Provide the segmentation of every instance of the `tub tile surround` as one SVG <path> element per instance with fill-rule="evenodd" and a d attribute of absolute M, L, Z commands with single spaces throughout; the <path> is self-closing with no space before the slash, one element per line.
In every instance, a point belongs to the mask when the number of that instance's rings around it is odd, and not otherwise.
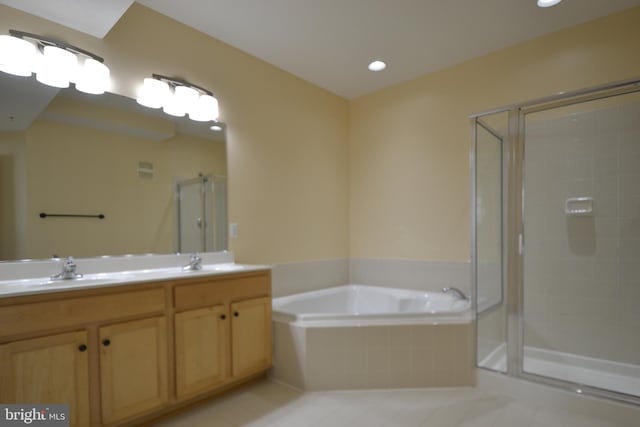
<path fill-rule="evenodd" d="M 440 292 L 443 287 L 455 286 L 459 288 L 469 296 L 471 288 L 470 262 L 403 259 L 383 258 L 350 258 L 349 263 L 349 271 L 350 283 L 418 290 L 436 292 Z"/>
<path fill-rule="evenodd" d="M 467 386 L 473 384 L 472 366 L 474 358 L 473 323 L 384 326 L 361 326 L 356 328 L 330 327 L 307 328 L 285 322 L 274 322 L 274 367 L 271 374 L 274 379 L 305 390 L 357 389 L 382 388 Z M 284 296 L 348 284 L 355 284 L 436 292 L 447 286 L 456 286 L 466 293 L 470 292 L 470 262 L 459 262 L 401 259 L 354 258 L 282 264 L 273 266 L 273 297 Z"/>
<path fill-rule="evenodd" d="M 349 262 L 347 258 L 341 258 L 337 259 L 321 260 L 310 261 L 275 264 L 272 271 L 272 293 L 274 298 L 336 286 L 347 284 L 349 280 Z"/>
<path fill-rule="evenodd" d="M 333 327 L 305 328 L 290 323 L 274 322 L 274 355 L 272 375 L 274 379 L 304 390 L 368 389 L 387 388 L 469 386 L 474 384 L 473 367 L 474 354 L 473 337 L 473 323 L 432 325 L 370 326 L 353 328 Z"/>

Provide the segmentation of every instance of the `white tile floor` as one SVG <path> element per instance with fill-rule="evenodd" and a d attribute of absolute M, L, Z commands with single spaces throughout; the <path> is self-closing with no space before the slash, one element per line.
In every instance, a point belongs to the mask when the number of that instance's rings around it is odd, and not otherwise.
<path fill-rule="evenodd" d="M 640 418 L 624 424 L 614 423 L 592 415 L 588 416 L 575 411 L 546 408 L 504 395 L 487 393 L 475 388 L 378 390 L 369 391 L 301 392 L 279 384 L 266 380 L 252 385 L 162 422 L 157 426 L 166 427 L 188 426 L 193 427 L 368 427 L 589 427 L 640 427 Z"/>

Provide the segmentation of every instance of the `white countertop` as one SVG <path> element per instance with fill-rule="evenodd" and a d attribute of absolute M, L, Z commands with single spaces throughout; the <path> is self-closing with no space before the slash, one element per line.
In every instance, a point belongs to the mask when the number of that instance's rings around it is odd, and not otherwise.
<path fill-rule="evenodd" d="M 53 280 L 49 277 L 40 277 L 21 279 L 0 280 L 0 298 L 46 293 L 79 290 L 103 287 L 120 286 L 162 280 L 188 279 L 197 277 L 221 275 L 225 274 L 269 270 L 271 266 L 238 264 L 231 262 L 227 263 L 203 264 L 201 270 L 184 270 L 180 267 L 174 267 L 158 268 L 86 274 L 80 278 L 68 280 Z M 83 272 L 78 268 L 79 273 Z"/>

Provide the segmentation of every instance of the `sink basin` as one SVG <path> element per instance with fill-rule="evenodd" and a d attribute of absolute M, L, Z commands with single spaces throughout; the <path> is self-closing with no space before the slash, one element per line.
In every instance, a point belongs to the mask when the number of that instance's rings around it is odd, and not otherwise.
<path fill-rule="evenodd" d="M 242 271 L 247 269 L 247 266 L 231 263 L 224 263 L 220 264 L 203 264 L 201 269 L 197 270 L 186 269 L 182 269 L 182 271 L 187 273 L 208 272 L 229 272 Z"/>
<path fill-rule="evenodd" d="M 44 278 L 40 277 L 40 278 L 13 280 L 0 283 L 0 287 L 6 289 L 11 288 L 18 289 L 28 287 L 49 286 L 47 285 L 73 286 L 76 284 L 86 284 L 109 283 L 114 280 L 104 277 L 88 277 L 66 280 L 53 280 L 50 278 Z"/>
<path fill-rule="evenodd" d="M 35 281 L 40 280 L 40 281 L 33 284 L 42 285 L 49 285 L 53 284 L 66 285 L 80 284 L 103 283 L 109 283 L 114 280 L 106 277 L 82 277 L 80 278 L 64 280 L 59 280 L 45 279 L 43 282 L 42 279 L 31 279 Z"/>
<path fill-rule="evenodd" d="M 241 271 L 246 269 L 246 267 L 242 265 L 234 264 L 211 264 L 207 265 L 203 265 L 201 271 L 217 271 L 228 272 Z"/>
<path fill-rule="evenodd" d="M 195 278 L 199 275 L 210 275 L 249 271 L 256 268 L 256 266 L 237 264 L 231 262 L 203 264 L 201 270 L 183 270 L 174 266 L 141 270 L 131 270 L 95 273 L 88 273 L 79 278 L 66 280 L 54 280 L 49 276 L 24 279 L 0 280 L 0 297 L 4 295 L 16 295 L 64 290 L 69 290 L 98 287 L 104 285 L 111 286 L 121 284 L 139 283 L 156 280 L 162 280 L 170 278 L 176 278 L 183 274 L 188 274 Z"/>

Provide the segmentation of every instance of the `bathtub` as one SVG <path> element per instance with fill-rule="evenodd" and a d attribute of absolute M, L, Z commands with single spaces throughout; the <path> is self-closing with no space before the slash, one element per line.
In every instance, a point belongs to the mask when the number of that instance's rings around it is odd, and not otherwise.
<path fill-rule="evenodd" d="M 273 299 L 274 367 L 271 374 L 274 379 L 304 390 L 458 386 L 473 385 L 473 318 L 469 301 L 460 300 L 449 294 L 359 285 L 346 285 Z"/>
<path fill-rule="evenodd" d="M 299 325 L 308 326 L 364 326 L 410 324 L 467 323 L 470 319 L 470 300 L 461 300 L 450 294 L 360 285 L 346 285 L 273 299 L 273 320 L 283 322 L 294 322 Z"/>

